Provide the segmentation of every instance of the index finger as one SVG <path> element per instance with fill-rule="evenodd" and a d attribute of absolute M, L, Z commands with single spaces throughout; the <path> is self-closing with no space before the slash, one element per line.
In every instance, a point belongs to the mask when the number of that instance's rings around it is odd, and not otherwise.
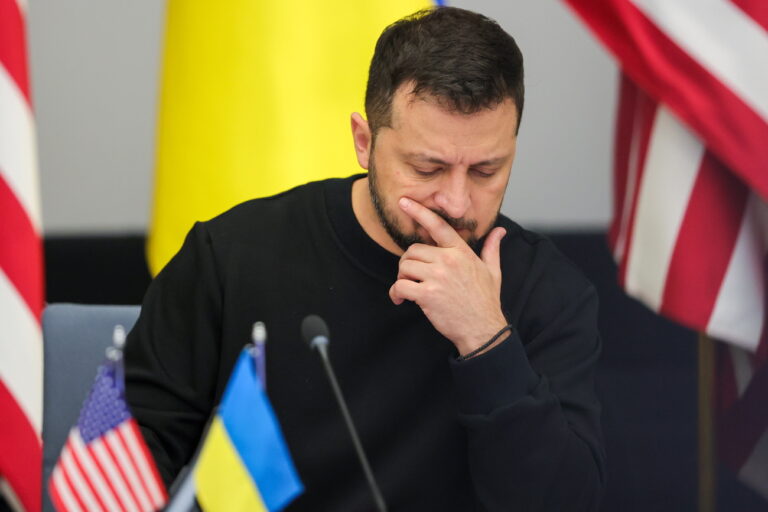
<path fill-rule="evenodd" d="M 465 242 L 454 228 L 449 225 L 446 221 L 434 212 L 417 202 L 403 196 L 399 201 L 399 205 L 401 209 L 426 230 L 434 241 L 441 247 L 454 247 Z"/>

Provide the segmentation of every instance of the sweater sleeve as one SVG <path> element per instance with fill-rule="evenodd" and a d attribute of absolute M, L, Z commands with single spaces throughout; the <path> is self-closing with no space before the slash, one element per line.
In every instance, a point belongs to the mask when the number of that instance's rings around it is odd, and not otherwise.
<path fill-rule="evenodd" d="M 197 224 L 189 233 L 182 248 L 153 281 L 146 294 L 139 319 L 128 336 L 125 351 L 126 375 L 126 398 L 153 455 L 164 481 L 169 484 L 192 456 L 203 431 L 214 402 L 218 369 L 222 299 L 209 236 L 203 224 Z"/>
<path fill-rule="evenodd" d="M 452 370 L 457 396 L 460 421 L 468 432 L 468 457 L 474 488 L 485 511 L 504 511 L 516 507 L 522 510 L 565 510 L 580 511 L 597 510 L 604 483 L 604 458 L 599 421 L 600 407 L 594 393 L 594 368 L 600 352 L 600 339 L 596 327 L 597 299 L 595 289 L 589 285 L 571 299 L 529 339 L 523 340 L 517 328 L 505 341 L 486 353 L 466 361 L 452 361 Z"/>

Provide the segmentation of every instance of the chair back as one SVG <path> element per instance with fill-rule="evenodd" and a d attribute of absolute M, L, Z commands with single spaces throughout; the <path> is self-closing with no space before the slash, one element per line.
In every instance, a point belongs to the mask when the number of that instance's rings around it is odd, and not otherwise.
<path fill-rule="evenodd" d="M 72 304 L 51 304 L 46 307 L 43 314 L 44 364 L 43 437 L 43 511 L 54 511 L 47 489 L 49 478 L 71 427 L 76 423 L 82 405 L 94 380 L 98 366 L 105 360 L 106 348 L 112 344 L 113 328 L 120 323 L 127 332 L 133 327 L 140 310 L 139 306 L 88 305 Z"/>

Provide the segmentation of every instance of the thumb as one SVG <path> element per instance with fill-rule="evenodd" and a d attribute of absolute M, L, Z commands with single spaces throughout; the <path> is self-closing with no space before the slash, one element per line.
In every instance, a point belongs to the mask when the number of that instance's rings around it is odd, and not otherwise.
<path fill-rule="evenodd" d="M 481 252 L 481 259 L 498 279 L 501 277 L 500 264 L 500 247 L 501 241 L 507 233 L 505 229 L 501 227 L 495 227 L 486 238 L 484 245 Z"/>

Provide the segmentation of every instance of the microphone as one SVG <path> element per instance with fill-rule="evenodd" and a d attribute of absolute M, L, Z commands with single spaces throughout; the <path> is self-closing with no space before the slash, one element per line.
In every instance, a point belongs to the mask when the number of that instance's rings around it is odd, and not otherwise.
<path fill-rule="evenodd" d="M 378 511 L 387 512 L 386 504 L 376 482 L 346 404 L 328 356 L 327 349 L 330 340 L 328 328 L 323 319 L 316 315 L 309 315 L 302 320 L 301 329 L 303 338 L 311 349 L 315 349 L 319 352 L 336 398 L 354 445 L 357 454 L 370 488 Z"/>
<path fill-rule="evenodd" d="M 317 315 L 310 315 L 305 317 L 301 325 L 302 336 L 307 344 L 313 349 L 317 348 L 322 345 L 324 350 L 327 346 L 329 342 L 329 330 L 324 320 Z"/>

